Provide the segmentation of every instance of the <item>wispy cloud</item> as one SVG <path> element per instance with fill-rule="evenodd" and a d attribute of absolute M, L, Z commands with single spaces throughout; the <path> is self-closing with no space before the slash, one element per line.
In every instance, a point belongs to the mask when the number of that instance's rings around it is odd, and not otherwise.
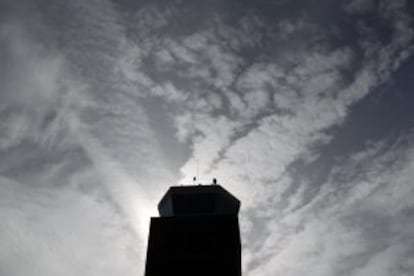
<path fill-rule="evenodd" d="M 134 244 L 136 240 L 132 234 L 128 232 L 128 224 L 106 202 L 99 202 L 87 195 L 83 195 L 69 188 L 57 189 L 49 189 L 27 186 L 1 177 L 0 182 L 2 192 L 0 197 L 2 224 L 0 232 L 0 241 L 3 247 L 0 252 L 1 273 L 5 275 L 67 275 L 89 273 L 93 275 L 103 274 L 108 275 L 114 275 L 121 272 L 130 275 L 140 272 L 138 267 L 129 265 L 129 258 L 140 259 L 139 253 Z M 112 258 L 110 263 L 107 259 L 109 254 Z"/>
<path fill-rule="evenodd" d="M 332 6 L 324 2 L 318 10 L 296 1 L 203 3 L 176 1 L 171 3 L 94 0 L 95 1 L 45 2 L 37 6 L 27 3 L 21 7 L 13 5 L 0 30 L 0 53 L 4 59 L 0 73 L 0 150 L 3 158 L 0 164 L 1 208 L 8 225 L 0 235 L 6 249 L 0 251 L 0 271 L 8 275 L 24 275 L 31 271 L 44 275 L 94 274 L 105 275 L 132 275 L 142 271 L 148 218 L 168 185 L 191 180 L 199 159 L 202 181 L 209 182 L 214 176 L 243 201 L 241 223 L 244 245 L 244 271 L 250 275 L 365 275 L 370 273 L 408 275 L 414 270 L 409 262 L 411 235 L 409 198 L 413 192 L 409 184 L 413 163 L 410 134 L 405 133 L 392 145 L 390 136 L 364 145 L 361 149 L 336 155 L 334 147 L 339 130 L 348 125 L 355 108 L 391 81 L 412 56 L 414 35 L 406 1 L 352 1 Z M 16 256 L 22 256 L 29 264 L 16 270 Z M 115 255 L 111 262 L 102 262 L 108 254 Z M 66 264 L 46 267 L 47 261 L 58 264 Z M 83 248 L 78 255 L 74 254 L 75 248 Z"/>
<path fill-rule="evenodd" d="M 404 242 L 412 239 L 411 228 L 411 207 L 410 198 L 413 192 L 410 182 L 412 168 L 412 147 L 407 151 L 403 140 L 384 150 L 384 145 L 374 145 L 365 151 L 352 155 L 347 163 L 335 168 L 329 179 L 317 196 L 306 206 L 287 212 L 280 220 L 269 222 L 271 231 L 264 242 L 261 253 L 269 256 L 269 260 L 256 261 L 261 263 L 252 271 L 252 275 L 270 275 L 275 272 L 293 275 L 307 271 L 312 274 L 327 275 L 362 275 L 368 271 L 377 271 L 382 275 L 398 274 L 408 275 L 411 269 L 409 259 L 411 245 Z M 298 268 L 295 262 L 303 264 Z"/>
<path fill-rule="evenodd" d="M 65 22 L 64 26 L 44 26 L 46 19 L 36 17 L 36 28 L 44 28 L 50 34 L 61 32 L 59 37 L 37 36 L 24 20 L 6 22 L 1 28 L 2 54 L 7 57 L 6 66 L 2 66 L 2 79 L 1 108 L 2 116 L 1 149 L 3 158 L 1 164 L 2 214 L 7 226 L 0 235 L 3 246 L 1 262 L 2 272 L 7 275 L 66 275 L 81 274 L 130 275 L 142 272 L 149 218 L 154 212 L 156 201 L 165 187 L 176 178 L 164 163 L 163 155 L 141 103 L 129 93 L 121 88 L 122 76 L 116 70 L 117 55 L 122 52 L 122 39 L 118 38 L 123 28 L 116 22 L 118 17 L 113 6 L 107 1 L 97 1 L 97 5 L 80 3 L 56 4 L 54 8 L 65 11 L 65 15 L 72 19 Z M 26 260 L 25 266 L 18 266 L 16 260 Z M 39 12 L 30 5 L 31 12 L 30 16 Z M 110 254 L 112 262 L 104 261 Z M 76 14 L 77 20 L 70 17 L 71 13 Z M 46 18 L 54 14 L 41 14 Z"/>

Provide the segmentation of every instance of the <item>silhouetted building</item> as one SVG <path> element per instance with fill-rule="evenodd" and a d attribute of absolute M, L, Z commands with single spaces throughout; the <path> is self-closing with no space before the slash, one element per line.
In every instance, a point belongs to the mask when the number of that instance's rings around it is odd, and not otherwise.
<path fill-rule="evenodd" d="M 186 276 L 241 276 L 241 247 L 238 217 L 240 201 L 218 185 L 211 185 L 205 186 L 199 185 L 197 186 L 176 186 L 169 189 L 158 205 L 160 216 L 151 218 L 150 232 L 149 236 L 145 276 L 165 276 L 169 275 Z"/>

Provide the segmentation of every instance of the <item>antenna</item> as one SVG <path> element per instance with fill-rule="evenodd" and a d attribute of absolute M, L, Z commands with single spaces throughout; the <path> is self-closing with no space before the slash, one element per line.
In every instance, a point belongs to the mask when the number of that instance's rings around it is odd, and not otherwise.
<path fill-rule="evenodd" d="M 199 161 L 197 158 L 197 180 L 199 180 Z"/>

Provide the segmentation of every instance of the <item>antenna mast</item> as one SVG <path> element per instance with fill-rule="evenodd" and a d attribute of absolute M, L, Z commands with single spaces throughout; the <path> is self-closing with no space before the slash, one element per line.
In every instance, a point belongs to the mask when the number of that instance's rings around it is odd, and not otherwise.
<path fill-rule="evenodd" d="M 199 173 L 199 159 L 197 159 L 197 179 L 199 182 L 200 184 Z"/>

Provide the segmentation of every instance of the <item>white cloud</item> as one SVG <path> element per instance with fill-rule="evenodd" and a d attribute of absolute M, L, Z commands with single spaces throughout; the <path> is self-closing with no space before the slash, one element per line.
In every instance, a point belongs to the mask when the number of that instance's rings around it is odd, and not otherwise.
<path fill-rule="evenodd" d="M 64 37 L 74 39 L 60 48 L 55 48 L 40 38 L 24 23 L 6 25 L 1 32 L 2 54 L 9 55 L 10 63 L 17 70 L 6 79 L 6 89 L 2 89 L 1 100 L 2 123 L 0 136 L 2 156 L 1 173 L 11 178 L 22 179 L 21 183 L 2 177 L 0 202 L 3 222 L 8 228 L 2 228 L 0 235 L 2 247 L 0 251 L 1 273 L 8 275 L 72 275 L 76 274 L 101 275 L 136 275 L 143 271 L 146 236 L 149 225 L 149 216 L 155 213 L 156 201 L 175 178 L 164 163 L 164 158 L 147 116 L 139 100 L 141 96 L 122 83 L 132 77 L 116 70 L 117 56 L 123 45 L 117 42 L 122 29 L 115 23 L 117 16 L 109 2 L 101 1 L 94 4 L 80 4 L 76 20 L 64 30 L 58 30 Z M 78 151 L 85 155 L 81 161 L 69 154 Z M 69 13 L 75 6 L 63 4 L 57 4 Z M 38 153 L 35 157 L 25 155 L 25 146 L 28 151 Z M 46 26 L 47 30 L 53 33 L 55 26 Z"/>
<path fill-rule="evenodd" d="M 269 222 L 267 227 L 272 230 L 265 239 L 258 255 L 260 265 L 249 272 L 253 275 L 272 275 L 276 273 L 287 275 L 302 275 L 305 271 L 312 275 L 366 275 L 366 273 L 376 271 L 385 275 L 409 275 L 412 265 L 409 260 L 411 245 L 409 241 L 413 238 L 412 229 L 413 225 L 410 220 L 412 204 L 410 199 L 413 195 L 414 191 L 409 179 L 412 179 L 413 153 L 412 146 L 405 155 L 399 144 L 384 153 L 384 148 L 375 146 L 362 153 L 357 153 L 359 157 L 350 159 L 349 164 L 338 168 L 329 182 L 325 184 L 318 196 L 305 207 L 286 213 L 282 218 Z M 337 177 L 342 174 L 348 175 L 350 178 Z M 263 255 L 270 257 L 263 259 Z M 297 266 L 298 261 L 301 265 Z"/>
<path fill-rule="evenodd" d="M 4 60 L 1 68 L 0 101 L 0 111 L 3 115 L 2 121 L 0 125 L 2 135 L 0 137 L 0 149 L 4 150 L 17 145 L 26 137 L 30 137 L 40 142 L 46 138 L 44 131 L 40 129 L 44 123 L 44 118 L 55 112 L 56 108 L 59 104 L 59 93 L 65 91 L 65 83 L 59 77 L 63 71 L 63 61 L 57 54 L 49 53 L 38 43 L 31 41 L 30 36 L 19 23 L 7 23 L 2 26 L 0 30 L 0 40 L 3 46 L 1 50 L 6 58 Z"/>
<path fill-rule="evenodd" d="M 44 28 L 62 34 L 56 48 L 39 38 L 26 26 L 30 35 L 21 35 L 10 27 L 3 29 L 0 38 L 13 46 L 8 48 L 17 71 L 6 83 L 1 99 L 0 148 L 11 163 L 0 167 L 10 175 L 17 158 L 10 153 L 25 141 L 40 151 L 45 148 L 56 153 L 77 149 L 83 153 L 88 165 L 82 169 L 76 167 L 70 177 L 62 178 L 64 188 L 36 189 L 3 178 L 4 197 L 0 199 L 9 226 L 0 236 L 13 251 L 0 250 L 4 266 L 11 276 L 18 257 L 37 260 L 14 271 L 14 275 L 25 275 L 29 269 L 43 275 L 79 274 L 78 269 L 93 275 L 132 275 L 142 270 L 143 250 L 149 217 L 166 186 L 175 183 L 178 172 L 172 172 L 168 167 L 162 141 L 179 140 L 189 156 L 173 165 L 181 166 L 182 180 L 188 182 L 196 172 L 196 160 L 200 160 L 202 181 L 208 182 L 214 177 L 242 200 L 242 230 L 245 249 L 245 272 L 254 275 L 355 275 L 375 272 L 381 264 L 384 272 L 408 274 L 412 266 L 406 257 L 409 253 L 403 241 L 412 239 L 409 209 L 413 191 L 409 184 L 413 163 L 410 156 L 404 165 L 397 161 L 404 153 L 396 149 L 384 154 L 381 144 L 354 156 L 341 168 L 335 168 L 327 181 L 317 184 L 297 177 L 292 169 L 301 163 L 311 164 L 319 157 L 318 147 L 331 141 L 333 133 L 327 131 L 344 123 L 353 106 L 392 76 L 411 55 L 413 32 L 402 1 L 394 3 L 381 2 L 377 11 L 393 32 L 388 39 L 378 39 L 378 30 L 361 22 L 357 42 L 338 46 L 330 43 L 330 31 L 306 15 L 293 20 L 281 18 L 271 23 L 251 12 L 232 23 L 227 17 L 216 14 L 206 22 L 199 20 L 192 26 L 180 26 L 181 10 L 170 5 L 162 9 L 154 3 L 140 7 L 138 12 L 122 11 L 122 5 L 116 7 L 109 1 L 97 0 L 92 3 L 74 2 L 63 4 L 60 8 L 75 16 L 63 29 L 49 25 Z M 57 163 L 41 172 L 45 181 L 55 182 L 67 166 L 79 161 L 55 159 Z M 66 265 L 46 267 L 46 260 L 61 262 L 58 258 L 67 248 L 73 254 L 75 246 L 84 249 L 79 255 L 71 254 Z M 352 1 L 348 10 L 359 13 L 373 9 L 370 1 Z M 176 132 L 166 130 L 153 122 L 162 116 L 170 116 L 165 121 L 174 125 Z M 98 194 L 84 187 L 88 181 L 103 184 Z M 49 233 L 59 255 L 43 244 Z M 111 263 L 87 258 L 115 254 Z M 376 247 L 369 233 L 378 234 L 380 247 Z M 8 198 L 22 199 L 23 205 L 15 207 Z M 24 113 L 10 107 L 13 101 L 24 108 Z M 75 238 L 60 242 L 67 236 L 72 237 L 68 229 L 76 232 Z M 380 228 L 382 222 L 392 222 L 392 227 Z M 127 13 L 131 21 L 120 18 Z"/>
<path fill-rule="evenodd" d="M 5 275 L 71 275 L 75 274 L 102 275 L 131 275 L 139 273 L 142 269 L 137 261 L 143 258 L 134 245 L 140 242 L 133 234 L 125 230 L 128 226 L 109 204 L 66 188 L 59 190 L 32 188 L 2 177 L 0 181 L 2 192 L 0 196 L 0 215 L 2 219 L 2 226 L 0 230 L 0 241 L 2 245 L 0 252 L 1 272 Z M 132 261 L 138 265 L 131 266 Z M 110 254 L 111 261 L 107 262 Z"/>

